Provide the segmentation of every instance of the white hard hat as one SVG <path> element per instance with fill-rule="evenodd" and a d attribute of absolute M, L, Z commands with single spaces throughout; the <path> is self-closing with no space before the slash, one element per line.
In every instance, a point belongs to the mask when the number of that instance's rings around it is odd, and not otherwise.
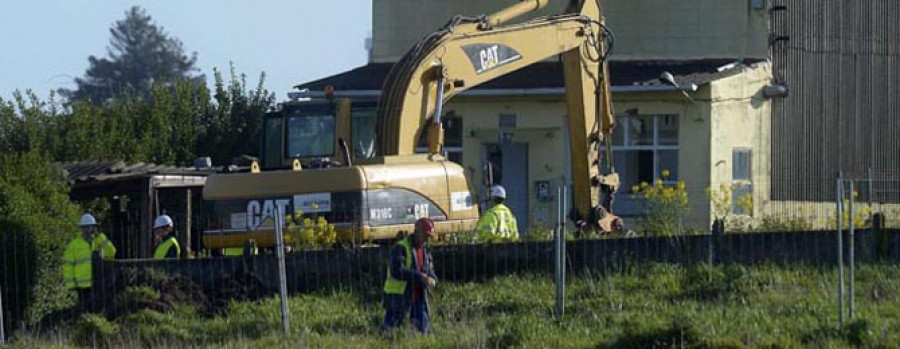
<path fill-rule="evenodd" d="M 169 226 L 173 226 L 174 225 L 172 219 L 167 215 L 161 215 L 156 218 L 154 224 L 153 229 Z"/>
<path fill-rule="evenodd" d="M 505 199 L 506 197 L 506 192 L 504 188 L 500 185 L 495 185 L 490 188 L 489 196 L 493 198 L 500 198 Z"/>
<path fill-rule="evenodd" d="M 97 221 L 96 221 L 95 217 L 90 214 L 84 214 L 81 218 L 79 222 L 79 226 L 92 226 L 97 225 Z"/>

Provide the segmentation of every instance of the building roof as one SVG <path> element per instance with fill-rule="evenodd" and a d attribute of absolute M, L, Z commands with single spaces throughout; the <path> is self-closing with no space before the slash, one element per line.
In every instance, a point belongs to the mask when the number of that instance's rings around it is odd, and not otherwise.
<path fill-rule="evenodd" d="M 127 180 L 144 177 L 151 175 L 181 175 L 206 176 L 216 171 L 216 168 L 205 168 L 201 169 L 184 167 L 179 167 L 140 162 L 129 165 L 122 161 L 116 160 L 94 160 L 90 161 L 68 162 L 57 163 L 65 172 L 70 184 L 76 185 L 89 183 L 104 182 Z"/>
<path fill-rule="evenodd" d="M 657 79 L 664 70 L 672 73 L 678 83 L 701 85 L 740 73 L 742 67 L 733 59 L 705 59 L 697 60 L 663 61 L 659 60 L 637 61 L 610 61 L 612 87 L 639 86 L 665 86 Z M 551 88 L 560 88 L 564 86 L 562 63 L 558 62 L 539 62 L 475 87 L 474 90 Z M 371 63 L 348 71 L 313 81 L 299 84 L 294 88 L 321 91 L 328 85 L 333 86 L 336 91 L 363 91 L 380 90 L 383 82 L 394 63 Z M 757 63 L 762 60 L 744 60 L 744 64 L 749 65 Z"/>

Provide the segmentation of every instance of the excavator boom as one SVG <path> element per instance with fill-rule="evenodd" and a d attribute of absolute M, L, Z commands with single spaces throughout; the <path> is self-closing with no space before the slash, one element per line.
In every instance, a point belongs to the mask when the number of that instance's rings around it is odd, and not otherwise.
<path fill-rule="evenodd" d="M 615 231 L 620 223 L 611 213 L 612 196 L 618 187 L 618 178 L 611 163 L 604 172 L 600 149 L 614 127 L 608 77 L 606 40 L 608 32 L 604 26 L 597 0 L 570 1 L 567 13 L 535 19 L 519 24 L 503 25 L 514 18 L 545 6 L 548 0 L 527 0 L 487 17 L 456 17 L 441 29 L 427 36 L 410 50 L 393 68 L 383 86 L 377 113 L 378 152 L 384 156 L 413 154 L 422 132 L 426 132 L 429 154 L 438 158 L 443 146 L 443 133 L 440 122 L 442 105 L 452 97 L 470 88 L 557 55 L 563 56 L 572 166 L 576 220 L 598 223 L 602 231 Z"/>

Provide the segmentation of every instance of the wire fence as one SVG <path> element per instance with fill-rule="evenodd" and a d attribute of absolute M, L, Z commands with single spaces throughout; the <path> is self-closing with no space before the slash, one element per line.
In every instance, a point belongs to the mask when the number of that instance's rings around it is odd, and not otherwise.
<path fill-rule="evenodd" d="M 837 181 L 835 201 L 816 203 L 815 223 L 786 225 L 774 232 L 747 228 L 747 221 L 716 220 L 708 230 L 694 228 L 662 233 L 637 230 L 615 235 L 577 234 L 570 221 L 569 186 L 560 184 L 550 206 L 558 212 L 547 223 L 522 229 L 518 241 L 480 240 L 472 221 L 460 220 L 442 207 L 452 207 L 457 195 L 449 195 L 424 208 L 421 199 L 385 200 L 374 193 L 358 196 L 359 201 L 388 203 L 387 207 L 354 208 L 352 195 L 321 202 L 320 208 L 277 219 L 280 208 L 296 211 L 293 202 L 279 206 L 276 198 L 270 215 L 265 202 L 211 203 L 209 212 L 227 212 L 226 216 L 207 220 L 217 231 L 204 242 L 234 242 L 224 250 L 191 246 L 198 254 L 178 259 L 91 259 L 91 287 L 74 290 L 63 288 L 61 257 L 23 249 L 4 249 L 3 260 L 14 264 L 0 275 L 3 329 L 20 344 L 76 343 L 86 345 L 213 345 L 235 341 L 256 347 L 269 338 L 285 338 L 312 346 L 342 343 L 366 345 L 365 339 L 390 342 L 397 339 L 379 334 L 383 290 L 392 244 L 412 232 L 411 223 L 423 215 L 434 218 L 443 237 L 429 244 L 439 285 L 430 291 L 433 327 L 439 338 L 451 338 L 455 331 L 478 334 L 464 342 L 476 346 L 514 346 L 530 336 L 585 331 L 585 343 L 638 347 L 684 343 L 736 343 L 747 346 L 802 344 L 815 346 L 830 341 L 886 343 L 899 339 L 891 332 L 900 325 L 896 300 L 900 289 L 900 231 L 889 209 L 900 200 L 890 194 L 900 183 L 888 176 L 872 179 L 846 176 Z M 778 204 L 795 215 L 796 203 L 769 203 L 746 210 L 760 222 Z M 374 233 L 393 231 L 380 245 L 350 238 L 355 234 Z M 644 198 L 678 204 L 678 183 L 661 185 L 674 193 Z M 324 336 L 356 337 L 357 342 L 318 342 Z M 27 234 L 18 234 L 7 246 L 29 246 Z M 378 217 L 387 223 L 363 228 L 357 222 Z M 274 247 L 276 227 L 283 230 L 285 248 Z M 230 238 L 249 228 L 257 228 L 259 233 Z M 733 197 L 727 200 L 732 211 L 740 200 Z M 564 328 L 550 326 L 555 322 L 567 324 Z M 868 186 L 885 190 L 858 190 Z M 459 211 L 469 207 L 456 202 Z"/>

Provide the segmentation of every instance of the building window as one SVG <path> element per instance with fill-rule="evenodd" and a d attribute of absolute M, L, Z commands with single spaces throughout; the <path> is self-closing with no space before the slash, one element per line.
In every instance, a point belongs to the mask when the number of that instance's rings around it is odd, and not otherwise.
<path fill-rule="evenodd" d="M 462 164 L 463 144 L 463 125 L 461 117 L 457 116 L 450 110 L 441 120 L 444 130 L 444 136 L 443 155 L 446 159 L 459 164 Z M 423 130 L 416 149 L 416 153 L 427 153 L 427 131 Z"/>
<path fill-rule="evenodd" d="M 678 122 L 679 118 L 675 115 L 625 115 L 617 117 L 618 125 L 612 136 L 613 160 L 621 181 L 621 188 L 620 193 L 629 195 L 618 195 L 614 209 L 618 215 L 629 216 L 641 215 L 639 198 L 631 194 L 632 186 L 639 185 L 643 182 L 650 184 L 659 179 L 668 184 L 674 184 L 679 179 L 678 158 L 679 145 L 678 140 Z M 661 176 L 664 170 L 668 171 L 668 177 Z"/>
<path fill-rule="evenodd" d="M 740 215 L 751 215 L 752 205 L 752 153 L 750 149 L 746 148 L 734 148 L 732 160 L 733 167 L 732 172 L 732 213 Z"/>

